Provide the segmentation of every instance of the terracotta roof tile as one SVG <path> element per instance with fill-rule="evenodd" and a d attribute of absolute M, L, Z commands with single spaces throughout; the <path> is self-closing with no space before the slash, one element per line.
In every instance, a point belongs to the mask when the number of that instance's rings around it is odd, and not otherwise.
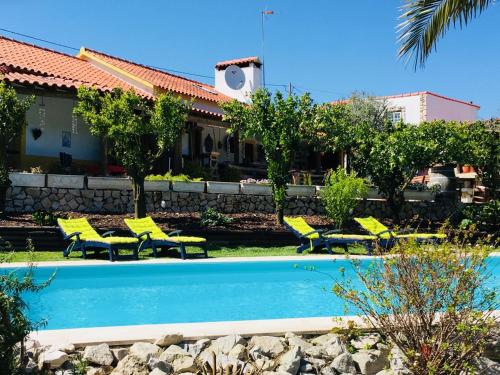
<path fill-rule="evenodd" d="M 251 56 L 253 57 L 248 57 L 230 60 L 222 61 L 223 62 L 218 62 L 215 66 L 216 69 L 221 70 L 221 69 L 231 65 L 245 65 L 250 63 L 254 63 L 259 66 L 262 64 L 258 57 L 256 56 Z"/>
<path fill-rule="evenodd" d="M 165 90 L 197 98 L 215 102 L 227 102 L 233 99 L 215 90 L 214 87 L 203 83 L 175 75 L 143 65 L 95 51 L 85 48 L 84 52 L 133 75 L 158 87 Z"/>
<path fill-rule="evenodd" d="M 106 73 L 89 63 L 70 55 L 22 42 L 0 36 L 0 65 L 10 68 L 7 73 L 3 73 L 4 77 L 3 79 L 9 81 L 24 83 L 76 88 L 82 85 L 97 88 L 104 91 L 108 91 L 114 88 L 119 87 L 127 90 L 133 87 L 118 78 Z M 144 92 L 138 92 L 142 95 L 148 95 Z"/>

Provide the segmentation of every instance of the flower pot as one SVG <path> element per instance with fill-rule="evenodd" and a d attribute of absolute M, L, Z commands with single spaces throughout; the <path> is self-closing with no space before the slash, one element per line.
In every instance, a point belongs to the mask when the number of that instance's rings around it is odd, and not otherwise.
<path fill-rule="evenodd" d="M 226 182 L 206 181 L 207 189 L 207 193 L 228 194 L 239 194 L 240 192 L 240 183 Z"/>
<path fill-rule="evenodd" d="M 251 195 L 270 195 L 272 194 L 272 190 L 271 185 L 267 184 L 245 183 L 241 183 L 241 192 L 242 194 Z"/>
<path fill-rule="evenodd" d="M 88 189 L 99 189 L 120 190 L 132 190 L 132 182 L 130 178 L 105 177 L 88 177 L 87 185 Z"/>
<path fill-rule="evenodd" d="M 197 182 L 196 182 L 174 181 L 172 183 L 172 190 L 178 192 L 190 192 L 203 193 L 205 190 L 205 181 Z"/>
<path fill-rule="evenodd" d="M 84 184 L 85 176 L 81 175 L 69 175 L 51 174 L 47 174 L 47 187 L 63 188 L 74 189 L 84 189 Z"/>
<path fill-rule="evenodd" d="M 316 191 L 316 187 L 311 185 L 293 185 L 289 184 L 287 188 L 287 195 L 290 196 L 314 196 Z"/>
<path fill-rule="evenodd" d="M 158 181 L 145 181 L 144 184 L 145 191 L 152 191 L 163 192 L 170 191 L 170 185 L 171 185 L 170 181 L 166 181 L 160 180 Z"/>
<path fill-rule="evenodd" d="M 468 165 L 463 165 L 462 168 L 462 173 L 468 173 L 472 172 L 472 166 Z"/>
<path fill-rule="evenodd" d="M 13 172 L 9 174 L 9 179 L 11 180 L 12 186 L 27 187 L 45 187 L 46 179 L 46 174 L 28 173 L 23 173 Z"/>

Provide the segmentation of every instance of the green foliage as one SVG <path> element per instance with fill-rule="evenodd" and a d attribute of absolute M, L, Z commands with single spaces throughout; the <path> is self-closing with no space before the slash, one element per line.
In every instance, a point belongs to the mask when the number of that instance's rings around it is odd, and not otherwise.
<path fill-rule="evenodd" d="M 24 355 L 24 340 L 30 332 L 45 324 L 45 321 L 31 322 L 25 314 L 28 307 L 22 297 L 27 293 L 36 293 L 49 285 L 54 275 L 46 281 L 42 283 L 37 283 L 35 279 L 35 269 L 34 265 L 30 263 L 26 271 L 15 270 L 0 274 L 0 368 L 4 373 L 13 374 L 21 373 L 20 369 Z M 28 241 L 28 248 L 32 249 L 32 244 Z M 0 259 L 1 263 L 6 259 Z"/>
<path fill-rule="evenodd" d="M 475 360 L 480 357 L 485 347 L 488 337 L 497 323 L 492 312 L 498 308 L 498 300 L 496 289 L 491 289 L 487 267 L 489 247 L 479 244 L 475 246 L 464 246 L 454 241 L 435 246 L 418 246 L 413 243 L 403 243 L 393 249 L 391 257 L 383 257 L 370 263 L 368 268 L 357 261 L 353 261 L 355 273 L 362 283 L 363 289 L 354 284 L 351 279 L 336 282 L 333 288 L 334 293 L 348 302 L 366 316 L 368 323 L 383 336 L 389 338 L 408 357 L 405 364 L 414 375 L 439 375 L 458 374 L 469 368 L 474 368 Z"/>
<path fill-rule="evenodd" d="M 148 181 L 168 181 L 175 182 L 173 181 L 184 182 L 195 182 L 202 181 L 202 179 L 200 178 L 191 178 L 187 175 L 183 174 L 176 175 L 172 175 L 171 172 L 167 172 L 166 174 L 162 175 L 150 175 L 146 176 L 145 180 Z"/>
<path fill-rule="evenodd" d="M 61 217 L 60 215 L 57 215 L 51 212 L 49 212 L 42 210 L 36 210 L 32 215 L 33 220 L 37 225 L 44 226 L 53 226 L 57 225 L 57 219 Z"/>
<path fill-rule="evenodd" d="M 222 106 L 224 113 L 224 119 L 230 123 L 232 132 L 239 131 L 243 138 L 257 137 L 262 144 L 267 164 L 268 177 L 271 183 L 278 221 L 282 224 L 284 204 L 286 197 L 286 188 L 290 178 L 289 173 L 295 149 L 301 137 L 301 129 L 306 128 L 312 117 L 314 107 L 310 97 L 307 93 L 301 97 L 291 95 L 285 98 L 281 92 L 277 92 L 273 97 L 270 92 L 264 89 L 259 89 L 252 96 L 252 105 L 247 105 L 235 100 Z"/>
<path fill-rule="evenodd" d="M 89 362 L 81 356 L 78 356 L 77 360 L 73 362 L 73 374 L 76 375 L 85 375 L 87 374 L 87 370 L 89 366 Z"/>
<path fill-rule="evenodd" d="M 202 166 L 200 162 L 194 161 L 186 161 L 184 165 L 183 172 L 185 174 L 194 178 L 201 180 L 211 180 L 212 178 L 212 172 L 209 167 L 203 166 Z"/>
<path fill-rule="evenodd" d="M 27 97 L 23 99 L 19 99 L 14 89 L 8 86 L 4 82 L 0 82 L 0 214 L 5 209 L 5 196 L 6 190 L 10 185 L 7 162 L 7 155 L 6 151 L 9 145 L 21 134 L 22 130 L 26 125 L 26 114 L 34 100 L 34 96 Z"/>
<path fill-rule="evenodd" d="M 233 219 L 223 214 L 212 208 L 207 208 L 201 215 L 201 220 L 200 224 L 204 227 L 221 226 L 232 223 Z"/>
<path fill-rule="evenodd" d="M 462 219 L 460 223 L 460 228 L 465 229 L 473 225 L 480 229 L 498 231 L 498 227 L 500 215 L 500 200 L 493 200 L 483 204 L 472 204 L 465 206 L 461 212 Z"/>
<path fill-rule="evenodd" d="M 175 97 L 169 94 L 161 94 L 152 102 L 140 97 L 133 91 L 123 91 L 117 88 L 110 93 L 102 94 L 94 89 L 83 87 L 78 88 L 78 105 L 73 112 L 81 116 L 90 126 L 91 134 L 107 139 L 112 143 L 110 149 L 115 159 L 124 166 L 133 181 L 135 210 L 135 217 L 144 217 L 146 213 L 144 187 L 144 178 L 151 172 L 154 162 L 162 156 L 169 148 L 173 147 L 180 135 L 186 121 L 190 106 L 180 97 Z"/>
<path fill-rule="evenodd" d="M 325 188 L 320 192 L 320 197 L 324 205 L 328 217 L 334 222 L 336 227 L 341 228 L 347 222 L 358 203 L 358 199 L 366 197 L 368 190 L 368 185 L 365 179 L 357 177 L 354 172 L 348 173 L 344 169 L 339 167 L 337 170 L 328 172 L 325 181 Z"/>

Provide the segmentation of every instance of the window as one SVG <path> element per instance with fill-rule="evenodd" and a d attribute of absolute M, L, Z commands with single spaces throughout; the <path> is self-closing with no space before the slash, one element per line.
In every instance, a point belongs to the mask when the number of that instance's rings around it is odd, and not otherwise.
<path fill-rule="evenodd" d="M 394 123 L 395 123 L 399 122 L 403 120 L 402 111 L 398 110 L 400 111 L 392 111 L 388 112 L 388 120 Z"/>

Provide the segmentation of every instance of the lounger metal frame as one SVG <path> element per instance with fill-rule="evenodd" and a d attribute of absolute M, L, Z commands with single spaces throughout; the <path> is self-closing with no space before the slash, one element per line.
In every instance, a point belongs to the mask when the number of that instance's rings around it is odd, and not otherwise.
<path fill-rule="evenodd" d="M 145 231 L 136 235 L 132 230 L 131 232 L 135 238 L 138 238 L 141 242 L 138 249 L 141 251 L 144 249 L 151 248 L 153 252 L 153 256 L 156 257 L 158 256 L 157 249 L 158 247 L 163 248 L 178 248 L 182 259 L 185 260 L 187 256 L 186 249 L 186 245 L 198 247 L 202 249 L 206 259 L 208 257 L 208 253 L 204 242 L 180 242 L 172 241 L 165 239 L 151 239 L 151 231 Z M 182 232 L 182 230 L 176 230 L 167 234 L 168 238 L 175 235 L 179 236 Z M 146 239 L 142 240 L 143 236 L 146 236 Z"/>

